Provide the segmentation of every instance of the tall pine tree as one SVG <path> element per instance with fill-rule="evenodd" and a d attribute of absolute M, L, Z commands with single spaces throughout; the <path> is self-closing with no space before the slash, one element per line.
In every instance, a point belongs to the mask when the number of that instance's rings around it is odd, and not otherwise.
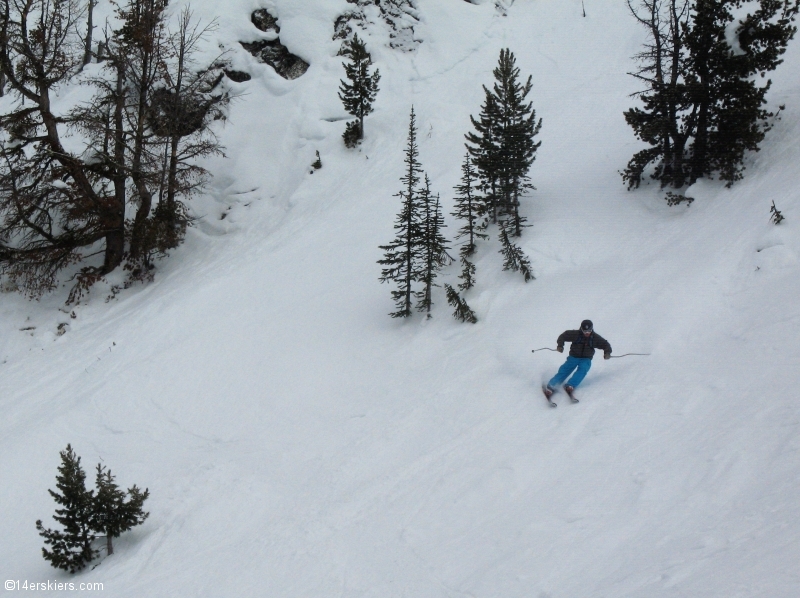
<path fill-rule="evenodd" d="M 364 117 L 373 112 L 372 106 L 378 91 L 378 84 L 380 80 L 380 74 L 378 68 L 370 75 L 369 68 L 372 64 L 372 59 L 363 41 L 355 34 L 352 39 L 344 42 L 342 53 L 349 61 L 343 64 L 348 82 L 340 79 L 340 87 L 339 96 L 348 112 L 357 118 L 357 122 L 349 123 L 343 136 L 348 147 L 353 147 L 364 138 Z"/>
<path fill-rule="evenodd" d="M 683 187 L 687 176 L 685 161 L 687 144 L 694 128 L 697 113 L 687 112 L 690 106 L 685 79 L 687 60 L 685 41 L 691 5 L 690 0 L 640 0 L 639 6 L 634 6 L 633 0 L 628 0 L 629 9 L 636 20 L 648 30 L 648 40 L 643 50 L 635 57 L 641 68 L 631 74 L 644 84 L 645 89 L 635 94 L 642 101 L 644 108 L 634 107 L 624 113 L 626 121 L 634 130 L 637 137 L 650 146 L 634 154 L 622 176 L 630 189 L 641 185 L 644 170 L 652 163 L 656 163 L 653 178 L 660 181 L 662 186 Z"/>
<path fill-rule="evenodd" d="M 540 131 L 542 123 L 541 119 L 537 120 L 531 102 L 525 101 L 532 88 L 532 79 L 530 75 L 524 85 L 519 82 L 520 69 L 516 67 L 515 55 L 508 49 L 501 51 L 498 67 L 494 71 L 495 80 L 494 93 L 497 98 L 501 114 L 501 127 L 500 131 L 502 164 L 501 177 L 503 208 L 511 223 L 514 236 L 520 236 L 522 226 L 525 220 L 519 213 L 520 196 L 533 188 L 528 173 L 535 159 L 535 154 L 542 143 L 533 141 Z"/>
<path fill-rule="evenodd" d="M 426 173 L 424 183 L 419 192 L 421 213 L 423 217 L 419 242 L 421 258 L 419 281 L 423 284 L 423 289 L 416 294 L 418 300 L 416 309 L 427 312 L 427 317 L 431 318 L 432 298 L 432 289 L 435 285 L 434 281 L 442 267 L 451 263 L 453 259 L 447 252 L 447 241 L 441 231 L 444 226 L 444 220 L 441 212 L 439 196 L 431 194 L 430 181 Z"/>
<path fill-rule="evenodd" d="M 485 98 L 479 118 L 470 118 L 477 132 L 467 134 L 468 149 L 475 162 L 492 211 L 492 218 L 495 222 L 501 214 L 511 221 L 513 234 L 519 237 L 525 219 L 519 212 L 520 197 L 533 187 L 530 182 L 529 171 L 535 159 L 535 154 L 541 144 L 534 141 L 541 128 L 541 118 L 537 122 L 535 112 L 527 97 L 533 87 L 530 75 L 523 85 L 519 79 L 520 73 L 514 54 L 508 49 L 503 49 L 500 54 L 498 65 L 493 72 L 495 80 L 492 91 L 484 86 Z"/>
<path fill-rule="evenodd" d="M 624 115 L 637 136 L 649 146 L 635 155 L 622 174 L 630 189 L 640 184 L 646 170 L 652 165 L 651 177 L 665 186 L 680 188 L 703 177 L 717 176 L 730 185 L 743 177 L 745 152 L 757 151 L 770 127 L 769 120 L 773 114 L 765 107 L 770 81 L 761 84 L 757 81 L 778 66 L 789 42 L 797 31 L 793 23 L 800 8 L 800 0 L 759 0 L 748 3 L 736 0 L 640 0 L 635 8 L 630 0 L 629 5 L 634 15 L 649 31 L 649 42 L 637 58 L 643 66 L 634 75 L 646 84 L 646 89 L 638 94 L 645 106 L 628 110 Z M 740 19 L 736 15 L 738 10 L 755 4 L 757 9 Z"/>
<path fill-rule="evenodd" d="M 465 223 L 457 233 L 456 239 L 466 238 L 466 242 L 459 251 L 462 270 L 460 277 L 463 282 L 458 286 L 462 290 L 467 290 L 473 287 L 475 283 L 475 265 L 467 259 L 476 252 L 476 239 L 488 239 L 488 235 L 482 232 L 486 227 L 486 221 L 481 222 L 486 210 L 486 203 L 477 195 L 475 185 L 477 181 L 477 175 L 468 151 L 462 165 L 462 177 L 459 185 L 455 185 L 455 209 L 451 214 Z"/>
<path fill-rule="evenodd" d="M 500 203 L 500 175 L 502 163 L 501 154 L 502 150 L 500 136 L 500 113 L 496 98 L 484 85 L 485 98 L 478 118 L 469 116 L 475 131 L 465 135 L 467 142 L 466 147 L 479 176 L 479 185 L 482 193 L 486 211 L 491 217 L 493 223 L 497 223 Z"/>
<path fill-rule="evenodd" d="M 691 71 L 689 79 L 690 94 L 698 115 L 691 157 L 691 181 L 715 174 L 730 185 L 743 177 L 745 152 L 758 150 L 770 126 L 769 119 L 773 114 L 764 107 L 771 80 L 760 86 L 755 75 L 763 77 L 782 62 L 781 57 L 797 29 L 792 23 L 800 10 L 800 0 L 759 0 L 758 9 L 738 21 L 733 12 L 746 4 L 741 0 L 696 0 L 690 30 L 687 36 Z M 731 27 L 735 32 L 735 44 L 728 41 Z"/>
<path fill-rule="evenodd" d="M 404 175 L 400 179 L 403 185 L 401 190 L 395 196 L 400 198 L 402 203 L 401 211 L 397 216 L 394 228 L 396 232 L 395 238 L 390 244 L 379 247 L 384 251 L 384 258 L 377 262 L 384 266 L 379 280 L 383 283 L 393 281 L 397 288 L 391 293 L 397 310 L 389 315 L 393 317 L 408 317 L 412 315 L 412 304 L 413 284 L 419 280 L 420 272 L 420 247 L 419 240 L 422 235 L 422 216 L 418 193 L 418 187 L 422 170 L 419 160 L 419 151 L 417 141 L 416 117 L 412 106 L 410 117 L 408 138 L 404 161 L 406 166 Z"/>

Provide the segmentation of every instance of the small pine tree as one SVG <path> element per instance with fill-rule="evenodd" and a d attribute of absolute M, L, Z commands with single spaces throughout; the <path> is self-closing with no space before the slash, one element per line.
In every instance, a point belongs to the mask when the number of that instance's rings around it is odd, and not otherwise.
<path fill-rule="evenodd" d="M 476 239 L 487 239 L 488 235 L 481 232 L 486 227 L 480 225 L 479 220 L 483 215 L 486 206 L 475 193 L 475 184 L 477 180 L 477 174 L 474 168 L 469 152 L 465 156 L 462 166 L 462 177 L 459 185 L 454 187 L 456 193 L 455 200 L 455 209 L 452 215 L 465 222 L 464 226 L 457 232 L 456 239 L 467 238 L 466 244 L 459 250 L 462 258 L 473 255 L 476 250 Z"/>
<path fill-rule="evenodd" d="M 322 163 L 320 154 L 318 150 L 316 150 L 316 159 L 311 165 L 314 170 L 318 170 L 322 168 Z"/>
<path fill-rule="evenodd" d="M 97 493 L 94 497 L 93 508 L 93 528 L 98 532 L 106 537 L 107 555 L 113 554 L 113 546 L 112 539 L 118 537 L 124 532 L 144 522 L 149 515 L 142 508 L 144 502 L 149 496 L 149 489 L 142 491 L 135 485 L 127 490 L 127 494 L 119 488 L 111 471 L 98 464 L 96 478 Z"/>
<path fill-rule="evenodd" d="M 462 299 L 454 288 L 448 284 L 445 284 L 446 295 L 449 304 L 454 307 L 453 317 L 458 320 L 463 322 L 476 323 L 477 319 L 476 315 L 466 302 L 466 301 Z"/>
<path fill-rule="evenodd" d="M 781 212 L 777 208 L 773 200 L 770 211 L 771 215 L 770 220 L 773 224 L 777 225 L 781 223 L 785 219 Z"/>
<path fill-rule="evenodd" d="M 357 118 L 357 127 L 349 122 L 344 135 L 345 144 L 349 147 L 353 147 L 363 138 L 364 130 L 364 117 L 373 112 L 372 106 L 379 88 L 380 74 L 378 68 L 370 75 L 369 68 L 372 64 L 372 59 L 363 41 L 355 34 L 351 40 L 345 41 L 341 54 L 351 61 L 343 63 L 348 81 L 340 80 L 340 87 L 339 96 L 348 112 Z"/>
<path fill-rule="evenodd" d="M 466 256 L 462 253 L 460 260 L 462 267 L 462 271 L 459 277 L 463 282 L 459 285 L 459 289 L 463 291 L 469 290 L 471 288 L 475 285 L 475 276 L 476 268 L 474 264 L 468 260 Z"/>
<path fill-rule="evenodd" d="M 362 132 L 359 121 L 351 121 L 346 124 L 345 132 L 343 134 L 344 143 L 347 148 L 352 149 L 358 145 L 362 138 Z"/>
<path fill-rule="evenodd" d="M 384 252 L 384 258 L 377 262 L 384 266 L 379 280 L 383 283 L 393 280 L 398 288 L 391 293 L 398 309 L 389 315 L 393 317 L 408 317 L 412 315 L 412 304 L 413 284 L 419 280 L 420 264 L 421 259 L 419 241 L 422 234 L 422 218 L 417 188 L 420 181 L 421 165 L 418 159 L 417 131 L 415 114 L 412 106 L 410 117 L 408 140 L 404 161 L 406 165 L 406 172 L 401 178 L 404 187 L 395 195 L 402 200 L 402 208 L 396 219 L 395 225 L 396 237 L 391 243 L 380 247 Z"/>
<path fill-rule="evenodd" d="M 519 271 L 523 275 L 525 282 L 535 279 L 533 275 L 530 263 L 527 257 L 519 247 L 510 241 L 509 236 L 505 228 L 506 227 L 502 227 L 500 233 L 500 239 L 502 246 L 500 253 L 504 256 L 504 270 Z"/>
<path fill-rule="evenodd" d="M 447 252 L 447 241 L 441 232 L 444 224 L 438 195 L 434 196 L 430 189 L 430 181 L 426 173 L 424 184 L 419 193 L 421 211 L 423 215 L 422 234 L 419 240 L 422 258 L 421 268 L 419 279 L 424 288 L 416 294 L 418 300 L 417 307 L 418 311 L 427 311 L 427 317 L 431 318 L 432 296 L 432 287 L 439 270 L 453 261 Z"/>
<path fill-rule="evenodd" d="M 61 454 L 61 463 L 56 481 L 57 491 L 47 490 L 57 503 L 62 506 L 53 517 L 63 527 L 63 531 L 44 528 L 40 519 L 36 523 L 36 527 L 50 549 L 42 548 L 44 558 L 51 563 L 53 567 L 62 569 L 73 573 L 84 568 L 99 553 L 91 546 L 96 537 L 92 526 L 94 493 L 85 487 L 86 474 L 80 464 L 80 460 L 69 444 Z"/>

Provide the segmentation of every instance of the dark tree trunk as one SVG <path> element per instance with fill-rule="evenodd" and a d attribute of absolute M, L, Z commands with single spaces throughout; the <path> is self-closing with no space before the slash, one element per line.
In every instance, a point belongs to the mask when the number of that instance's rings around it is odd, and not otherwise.
<path fill-rule="evenodd" d="M 177 206 L 176 199 L 178 182 L 177 180 L 178 158 L 178 147 L 180 138 L 174 135 L 171 140 L 170 149 L 170 155 L 167 196 L 167 221 L 169 228 L 169 235 L 173 234 L 177 225 Z M 170 237 L 170 246 L 173 240 Z"/>
<path fill-rule="evenodd" d="M 104 262 L 102 269 L 103 274 L 109 273 L 119 266 L 124 255 L 124 215 L 126 195 L 125 150 L 124 128 L 125 82 L 126 75 L 124 61 L 120 59 L 116 62 L 117 78 L 115 96 L 114 120 L 113 124 L 114 130 L 113 182 L 114 194 L 108 209 L 106 236 L 106 246 Z"/>
<path fill-rule="evenodd" d="M 87 30 L 84 42 L 84 46 L 83 67 L 91 62 L 92 52 L 93 24 L 93 11 L 97 0 L 89 0 L 87 20 Z"/>
<path fill-rule="evenodd" d="M 153 59 L 154 42 L 151 48 L 143 50 L 142 57 L 141 70 L 138 74 L 139 82 L 137 118 L 131 172 L 132 179 L 139 199 L 139 205 L 134 220 L 131 243 L 131 255 L 138 258 L 142 248 L 144 229 L 152 207 L 152 194 L 147 185 L 143 171 L 142 158 L 145 151 L 145 116 L 147 105 L 148 92 L 152 86 L 151 72 Z"/>

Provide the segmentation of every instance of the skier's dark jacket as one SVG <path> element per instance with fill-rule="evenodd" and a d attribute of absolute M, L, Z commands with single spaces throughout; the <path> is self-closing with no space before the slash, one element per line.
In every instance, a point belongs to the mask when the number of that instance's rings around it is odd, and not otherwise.
<path fill-rule="evenodd" d="M 563 348 L 565 342 L 570 342 L 571 344 L 569 355 L 578 358 L 593 358 L 595 352 L 595 348 L 602 350 L 606 353 L 610 354 L 612 349 L 608 341 L 594 332 L 587 338 L 580 330 L 567 330 L 558 337 L 557 342 L 557 346 Z"/>

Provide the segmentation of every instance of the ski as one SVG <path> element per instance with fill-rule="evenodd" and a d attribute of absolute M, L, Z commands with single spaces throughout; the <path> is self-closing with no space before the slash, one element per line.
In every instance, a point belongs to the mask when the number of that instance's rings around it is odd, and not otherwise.
<path fill-rule="evenodd" d="M 574 391 L 570 391 L 565 389 L 568 395 L 572 402 L 573 403 L 578 403 L 579 401 L 574 395 Z"/>
<path fill-rule="evenodd" d="M 552 390 L 548 389 L 546 385 L 543 385 L 542 388 L 543 393 L 545 396 L 547 400 L 549 405 L 554 408 L 558 405 L 552 401 L 551 398 L 553 394 Z"/>

